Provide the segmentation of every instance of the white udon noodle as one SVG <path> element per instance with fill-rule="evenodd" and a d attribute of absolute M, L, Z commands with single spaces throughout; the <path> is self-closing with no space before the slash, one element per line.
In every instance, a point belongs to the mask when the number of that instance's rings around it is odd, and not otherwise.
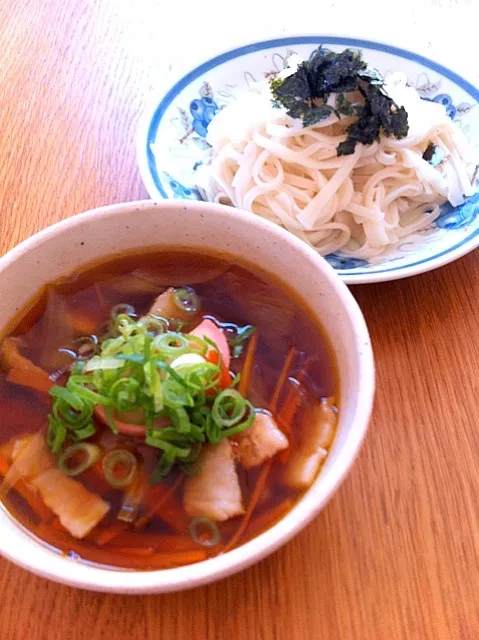
<path fill-rule="evenodd" d="M 343 255 L 375 261 L 384 257 L 407 239 L 412 245 L 419 232 L 429 227 L 440 213 L 440 206 L 449 199 L 455 206 L 473 192 L 471 181 L 475 169 L 470 146 L 463 134 L 447 117 L 424 132 L 398 140 L 385 136 L 368 147 L 358 143 L 352 155 L 337 157 L 337 144 L 346 139 L 345 130 L 353 119 L 333 116 L 313 126 L 303 128 L 299 122 L 275 110 L 274 115 L 249 127 L 240 141 L 232 136 L 216 136 L 208 179 L 203 185 L 208 200 L 230 204 L 257 214 L 282 226 L 306 242 L 322 255 L 338 252 Z M 431 142 L 444 153 L 445 161 L 437 169 L 423 159 L 423 153 Z"/>

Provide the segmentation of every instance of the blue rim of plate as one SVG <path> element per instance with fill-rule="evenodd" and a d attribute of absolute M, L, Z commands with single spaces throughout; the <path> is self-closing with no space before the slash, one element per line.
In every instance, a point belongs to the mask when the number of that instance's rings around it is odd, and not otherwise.
<path fill-rule="evenodd" d="M 293 36 L 260 41 L 230 50 L 212 58 L 195 68 L 180 79 L 165 95 L 154 111 L 148 127 L 146 139 L 146 155 L 150 174 L 158 191 L 164 199 L 168 199 L 168 195 L 162 184 L 151 147 L 164 114 L 177 95 L 193 81 L 205 73 L 224 63 L 247 54 L 253 53 L 259 50 L 292 45 L 323 44 L 353 46 L 359 48 L 368 48 L 398 56 L 420 64 L 442 75 L 467 92 L 475 101 L 479 104 L 479 89 L 451 70 L 423 56 L 401 48 L 373 41 L 347 37 L 311 35 L 313 36 Z M 479 228 L 455 245 L 437 254 L 407 265 L 392 267 L 372 272 L 357 269 L 351 270 L 339 270 L 341 276 L 369 276 L 407 270 L 413 267 L 433 261 L 447 254 L 451 254 L 470 242 L 479 235 Z"/>

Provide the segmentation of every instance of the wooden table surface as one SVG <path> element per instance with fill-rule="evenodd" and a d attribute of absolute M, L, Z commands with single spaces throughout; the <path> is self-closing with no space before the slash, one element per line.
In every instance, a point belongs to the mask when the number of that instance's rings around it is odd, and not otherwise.
<path fill-rule="evenodd" d="M 427 275 L 387 284 L 353 288 L 369 324 L 377 361 L 377 397 L 371 428 L 359 458 L 345 483 L 316 521 L 287 546 L 258 565 L 221 583 L 181 594 L 141 597 L 126 597 L 88 593 L 46 582 L 0 559 L 0 637 L 4 640 L 196 639 L 329 640 L 473 640 L 479 637 L 479 411 L 479 253 L 475 252 L 455 263 Z M 0 6 L 0 237 L 2 253 L 52 222 L 99 205 L 147 197 L 135 165 L 134 132 L 145 98 L 181 60 L 187 64 L 199 62 L 198 48 L 203 41 L 205 53 L 215 43 L 215 30 L 205 17 L 206 5 L 178 3 L 171 23 L 166 5 L 150 0 L 134 3 L 129 0 L 3 0 Z M 413 34 L 427 33 L 423 53 L 443 51 L 457 63 L 472 57 L 472 44 L 463 38 L 453 47 L 440 35 L 460 24 L 467 30 L 474 21 L 472 1 L 401 1 L 402 12 L 395 22 L 407 47 Z M 364 16 L 364 3 L 320 3 L 329 18 L 342 16 L 351 30 Z M 217 7 L 221 19 L 233 15 L 225 2 Z M 255 35 L 268 23 L 267 11 L 262 12 Z M 317 30 L 331 31 L 331 21 L 319 22 Z M 231 44 L 227 30 L 221 30 L 224 46 Z M 283 15 L 282 33 L 293 27 Z"/>

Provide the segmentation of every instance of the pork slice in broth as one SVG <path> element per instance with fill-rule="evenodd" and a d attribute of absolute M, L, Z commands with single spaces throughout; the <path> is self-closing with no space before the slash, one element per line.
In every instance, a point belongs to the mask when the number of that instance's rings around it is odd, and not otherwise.
<path fill-rule="evenodd" d="M 244 509 L 240 485 L 234 461 L 232 444 L 227 438 L 215 445 L 208 445 L 203 448 L 198 461 L 198 473 L 186 480 L 184 488 L 184 509 L 191 516 L 207 517 L 215 521 L 223 521 L 244 513 Z"/>
<path fill-rule="evenodd" d="M 310 410 L 304 417 L 304 424 L 299 445 L 292 454 L 285 468 L 284 479 L 285 483 L 296 489 L 305 489 L 311 485 L 328 453 L 333 441 L 336 428 L 337 413 L 329 400 L 323 399 L 321 403 Z"/>
<path fill-rule="evenodd" d="M 252 425 L 247 429 L 235 438 L 238 443 L 238 447 L 237 451 L 241 463 L 247 468 L 258 466 L 275 455 L 280 451 L 285 449 L 289 446 L 288 439 L 278 427 L 271 415 L 262 412 L 258 412 Z"/>
<path fill-rule="evenodd" d="M 73 537 L 80 539 L 84 538 L 103 518 L 109 510 L 109 504 L 99 496 L 90 492 L 79 482 L 62 474 L 59 469 L 53 468 L 41 473 L 30 482 L 38 489 L 44 502 L 58 517 L 64 528 L 68 530 Z"/>

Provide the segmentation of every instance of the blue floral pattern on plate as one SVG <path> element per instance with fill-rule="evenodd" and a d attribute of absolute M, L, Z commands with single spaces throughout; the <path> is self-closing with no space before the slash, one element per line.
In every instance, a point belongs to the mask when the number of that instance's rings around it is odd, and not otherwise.
<path fill-rule="evenodd" d="M 365 260 L 342 255 L 337 253 L 331 253 L 326 256 L 327 262 L 335 269 L 354 269 L 368 266 L 368 262 Z"/>
<path fill-rule="evenodd" d="M 452 98 L 449 94 L 441 93 L 431 98 L 423 96 L 423 99 L 431 102 L 435 102 L 441 104 L 446 108 L 446 113 L 453 121 L 456 116 L 457 112 L 457 108 L 453 104 Z"/>
<path fill-rule="evenodd" d="M 450 203 L 447 203 L 441 207 L 441 212 L 435 223 L 437 227 L 448 230 L 459 229 L 474 222 L 479 213 L 479 193 L 477 193 L 465 201 L 465 203 L 457 207 L 453 207 Z"/>
<path fill-rule="evenodd" d="M 165 177 L 173 193 L 173 199 L 202 200 L 201 195 L 197 188 L 190 187 L 186 187 L 182 184 L 167 174 L 165 173 Z"/>
<path fill-rule="evenodd" d="M 205 96 L 199 99 L 195 99 L 190 102 L 190 112 L 193 118 L 192 127 L 197 134 L 202 137 L 206 137 L 208 127 L 214 117 L 219 110 L 219 108 L 213 97 Z"/>

